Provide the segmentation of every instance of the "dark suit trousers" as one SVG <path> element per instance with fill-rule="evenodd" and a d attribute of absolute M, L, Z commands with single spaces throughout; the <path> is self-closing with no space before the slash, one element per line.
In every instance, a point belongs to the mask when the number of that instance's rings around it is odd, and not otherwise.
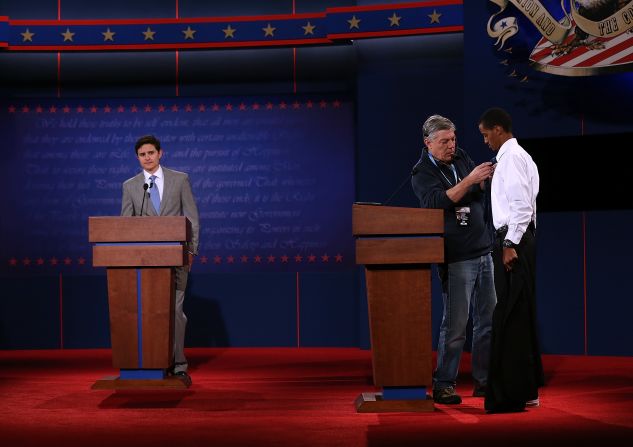
<path fill-rule="evenodd" d="M 490 412 L 519 411 L 524 408 L 526 401 L 538 398 L 538 387 L 544 385 L 543 372 L 537 335 L 535 285 L 536 250 L 534 229 L 531 224 L 516 249 L 518 256 L 510 272 L 506 272 L 503 262 L 503 251 L 502 242 L 505 236 L 505 231 L 497 235 L 493 251 L 495 282 L 497 303 L 493 316 L 490 365 L 485 404 L 485 409 Z"/>

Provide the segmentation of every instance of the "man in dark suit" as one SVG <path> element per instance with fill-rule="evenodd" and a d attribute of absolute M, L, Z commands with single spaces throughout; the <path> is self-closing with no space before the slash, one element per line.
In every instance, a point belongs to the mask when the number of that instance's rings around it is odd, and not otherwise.
<path fill-rule="evenodd" d="M 187 319 L 183 311 L 183 304 L 189 268 L 193 260 L 193 256 L 197 254 L 199 237 L 199 216 L 196 204 L 193 196 L 188 174 L 160 166 L 160 160 L 163 154 L 159 140 L 151 134 L 140 138 L 135 145 L 136 155 L 143 171 L 123 183 L 123 191 L 121 216 L 186 216 L 192 223 L 192 238 L 188 247 L 189 255 L 189 266 L 176 268 L 175 322 L 174 335 L 174 360 L 173 373 L 190 380 L 187 373 L 188 365 L 184 352 L 184 342 Z"/>

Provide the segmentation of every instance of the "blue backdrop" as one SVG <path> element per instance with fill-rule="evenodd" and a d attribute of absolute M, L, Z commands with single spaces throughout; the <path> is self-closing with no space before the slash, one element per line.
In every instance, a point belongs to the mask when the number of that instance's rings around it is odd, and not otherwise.
<path fill-rule="evenodd" d="M 90 272 L 91 250 L 87 240 L 87 216 L 120 214 L 121 182 L 141 171 L 134 154 L 134 143 L 140 135 L 155 134 L 161 141 L 164 153 L 161 163 L 165 166 L 189 173 L 201 218 L 201 244 L 194 272 L 243 271 L 290 271 L 347 269 L 353 265 L 350 204 L 354 199 L 354 166 L 353 107 L 351 101 L 321 96 L 317 97 L 238 97 L 179 99 L 68 101 L 32 100 L 2 105 L 0 132 L 11 142 L 2 153 L 0 168 L 1 187 L 11 198 L 0 225 L 0 239 L 6 258 L 2 265 L 3 272 L 27 268 L 34 273 L 62 266 L 69 272 Z"/>

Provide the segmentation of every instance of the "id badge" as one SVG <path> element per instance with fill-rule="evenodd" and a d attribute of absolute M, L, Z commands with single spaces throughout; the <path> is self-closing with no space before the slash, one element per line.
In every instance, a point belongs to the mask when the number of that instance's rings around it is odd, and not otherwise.
<path fill-rule="evenodd" d="M 456 216 L 458 225 L 461 226 L 467 226 L 469 225 L 470 213 L 470 207 L 457 207 L 459 208 L 455 208 Z"/>

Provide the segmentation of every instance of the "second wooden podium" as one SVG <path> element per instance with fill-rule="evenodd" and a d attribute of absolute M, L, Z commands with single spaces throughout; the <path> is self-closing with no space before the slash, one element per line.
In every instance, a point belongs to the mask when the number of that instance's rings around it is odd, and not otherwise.
<path fill-rule="evenodd" d="M 89 217 L 89 241 L 93 244 L 93 267 L 107 267 L 107 274 L 113 366 L 120 369 L 120 375 L 99 380 L 93 385 L 92 389 L 187 388 L 190 382 L 176 377 L 167 377 L 166 372 L 173 362 L 174 304 L 175 297 L 174 267 L 188 265 L 186 245 L 191 238 L 191 224 L 185 217 L 175 216 L 149 217 Z"/>
<path fill-rule="evenodd" d="M 427 389 L 432 386 L 431 305 L 431 263 L 444 262 L 444 243 L 443 239 L 444 223 L 443 210 L 378 206 L 354 204 L 353 209 L 353 233 L 356 238 L 356 263 L 365 265 L 366 282 L 369 313 L 374 384 L 383 389 L 380 393 L 362 393 L 356 400 L 357 412 L 434 411 L 433 400 L 427 396 Z"/>

